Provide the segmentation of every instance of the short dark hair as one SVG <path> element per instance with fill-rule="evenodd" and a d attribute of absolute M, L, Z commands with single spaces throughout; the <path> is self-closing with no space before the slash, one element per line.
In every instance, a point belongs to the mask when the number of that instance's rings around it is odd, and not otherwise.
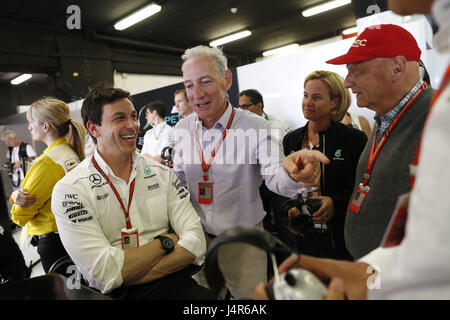
<path fill-rule="evenodd" d="M 159 117 L 164 118 L 166 112 L 166 108 L 162 101 L 157 100 L 159 101 L 154 101 L 145 105 L 146 110 L 150 110 L 150 112 L 156 111 Z"/>
<path fill-rule="evenodd" d="M 256 90 L 254 89 L 248 89 L 241 92 L 238 97 L 244 96 L 244 95 L 249 97 L 251 102 L 255 104 L 259 103 L 260 101 L 262 104 L 262 109 L 264 108 L 264 104 L 262 95 Z"/>
<path fill-rule="evenodd" d="M 101 121 L 103 109 L 103 106 L 121 99 L 126 98 L 131 101 L 130 94 L 128 91 L 123 90 L 119 88 L 107 88 L 97 87 L 89 92 L 85 98 L 83 102 L 81 110 L 81 114 L 83 121 L 84 126 L 87 128 L 86 125 L 88 121 L 92 121 L 94 124 L 101 125 Z M 96 138 L 91 135 L 94 142 L 97 143 Z"/>

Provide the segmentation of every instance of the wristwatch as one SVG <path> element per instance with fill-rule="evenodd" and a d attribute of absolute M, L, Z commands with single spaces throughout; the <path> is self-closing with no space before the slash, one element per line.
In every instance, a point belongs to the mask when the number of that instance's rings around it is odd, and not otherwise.
<path fill-rule="evenodd" d="M 161 248 L 167 253 L 171 253 L 174 249 L 174 243 L 172 239 L 168 237 L 160 235 L 159 235 L 155 237 L 155 239 L 159 239 L 161 243 Z"/>

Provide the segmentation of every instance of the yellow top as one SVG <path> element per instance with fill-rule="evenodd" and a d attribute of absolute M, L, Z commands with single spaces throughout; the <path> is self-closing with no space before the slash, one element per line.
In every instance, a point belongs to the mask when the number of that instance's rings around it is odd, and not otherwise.
<path fill-rule="evenodd" d="M 27 191 L 29 195 L 34 195 L 37 199 L 36 203 L 26 208 L 16 206 L 10 196 L 10 201 L 13 205 L 11 211 L 11 220 L 20 226 L 27 224 L 27 233 L 31 235 L 41 235 L 57 231 L 55 218 L 51 210 L 51 197 L 54 186 L 65 174 L 69 170 L 77 165 L 81 161 L 64 137 L 57 140 L 44 150 L 43 154 L 37 159 L 26 175 L 21 188 Z"/>

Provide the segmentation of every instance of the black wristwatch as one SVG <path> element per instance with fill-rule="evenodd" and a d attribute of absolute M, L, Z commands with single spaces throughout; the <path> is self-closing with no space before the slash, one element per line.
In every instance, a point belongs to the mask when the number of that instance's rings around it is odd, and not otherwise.
<path fill-rule="evenodd" d="M 159 235 L 155 237 L 155 239 L 159 239 L 161 243 L 161 248 L 165 250 L 166 253 L 171 253 L 174 249 L 174 243 L 172 239 L 168 237 L 160 235 Z"/>

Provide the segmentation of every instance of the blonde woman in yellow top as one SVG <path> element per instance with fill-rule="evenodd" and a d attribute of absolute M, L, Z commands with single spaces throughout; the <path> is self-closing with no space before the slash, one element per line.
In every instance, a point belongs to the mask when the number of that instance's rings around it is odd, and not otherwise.
<path fill-rule="evenodd" d="M 40 256 L 44 271 L 47 273 L 54 262 L 67 254 L 58 235 L 54 216 L 51 210 L 51 197 L 54 186 L 65 174 L 84 159 L 84 141 L 86 132 L 82 124 L 77 121 L 70 119 L 70 111 L 67 104 L 55 98 L 46 97 L 34 102 L 27 111 L 28 127 L 34 140 L 44 142 L 47 146 L 43 153 L 35 162 L 26 175 L 21 189 L 14 191 L 11 195 L 10 200 L 12 204 L 11 217 L 15 224 L 27 228 L 22 232 L 26 232 L 27 238 L 31 238 L 31 244 L 37 246 L 37 250 Z M 76 196 L 67 195 L 67 201 L 76 201 Z"/>

